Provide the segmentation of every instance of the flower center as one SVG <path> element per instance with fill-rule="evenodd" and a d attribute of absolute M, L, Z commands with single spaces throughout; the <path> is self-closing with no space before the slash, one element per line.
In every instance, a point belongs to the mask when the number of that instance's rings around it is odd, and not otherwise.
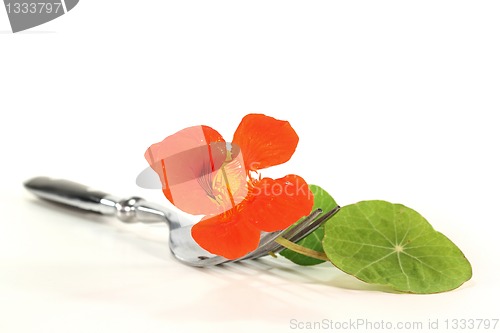
<path fill-rule="evenodd" d="M 202 187 L 211 200 L 220 207 L 222 213 L 236 207 L 241 202 L 244 200 L 248 192 L 248 187 L 247 174 L 244 168 L 244 164 L 241 155 L 233 156 L 231 151 L 227 150 L 226 159 L 219 169 L 210 174 L 210 178 L 206 177 L 202 181 L 200 178 L 199 182 Z"/>

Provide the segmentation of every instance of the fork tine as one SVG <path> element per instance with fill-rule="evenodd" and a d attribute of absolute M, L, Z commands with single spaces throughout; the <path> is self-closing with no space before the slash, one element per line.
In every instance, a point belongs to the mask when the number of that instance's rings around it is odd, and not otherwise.
<path fill-rule="evenodd" d="M 318 217 L 323 211 L 320 209 L 314 211 L 297 224 L 287 229 L 266 234 L 261 239 L 259 247 L 245 256 L 241 258 L 230 260 L 221 256 L 216 256 L 208 258 L 198 258 L 201 260 L 194 262 L 185 262 L 188 264 L 193 266 L 202 267 L 216 266 L 217 265 L 234 262 L 238 262 L 242 260 L 259 258 L 269 254 L 269 252 L 279 252 L 285 248 L 273 241 L 278 237 L 282 236 L 288 239 L 295 235 L 304 235 L 303 237 L 317 228 Z"/>
<path fill-rule="evenodd" d="M 257 249 L 243 257 L 234 261 L 238 261 L 248 259 L 253 259 L 261 257 L 268 254 L 272 248 L 274 248 L 275 244 L 274 240 L 279 237 L 284 235 L 292 229 L 298 228 L 302 228 L 303 225 L 309 224 L 316 219 L 319 214 L 323 211 L 321 209 L 317 209 L 310 214 L 297 224 L 288 229 L 283 230 L 274 232 L 267 234 L 261 239 L 259 247 Z"/>
<path fill-rule="evenodd" d="M 269 234 L 263 237 L 263 241 L 261 241 L 261 245 L 268 245 L 272 244 L 277 237 L 276 235 L 278 234 L 283 237 L 289 238 L 293 234 L 299 232 L 314 222 L 323 211 L 321 209 L 317 209 L 312 212 L 300 222 L 284 230 L 279 231 L 271 234 L 272 236 Z"/>
<path fill-rule="evenodd" d="M 320 216 L 319 217 L 319 218 L 312 222 L 301 230 L 299 230 L 289 237 L 284 236 L 285 239 L 286 237 L 289 241 L 296 242 L 307 236 L 314 231 L 320 226 L 323 224 L 340 210 L 340 206 L 338 206 L 333 209 Z"/>
<path fill-rule="evenodd" d="M 336 207 L 318 218 L 311 221 L 303 221 L 296 226 L 298 228 L 289 229 L 273 238 L 273 240 L 269 247 L 267 247 L 265 252 L 260 251 L 249 259 L 255 259 L 266 255 L 270 253 L 278 253 L 285 249 L 285 247 L 273 241 L 280 236 L 292 242 L 296 242 L 304 238 L 314 231 L 328 220 L 332 216 L 340 210 L 340 206 Z"/>

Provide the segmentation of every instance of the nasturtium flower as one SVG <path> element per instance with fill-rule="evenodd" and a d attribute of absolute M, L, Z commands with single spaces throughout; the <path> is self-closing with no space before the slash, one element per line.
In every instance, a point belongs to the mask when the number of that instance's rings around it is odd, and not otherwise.
<path fill-rule="evenodd" d="M 314 199 L 305 181 L 299 176 L 291 174 L 279 179 L 262 178 L 257 171 L 268 167 L 281 164 L 289 160 L 295 151 L 299 138 L 289 123 L 261 114 L 249 114 L 243 118 L 235 132 L 232 142 L 228 144 L 217 131 L 207 126 L 195 126 L 184 129 L 151 146 L 146 152 L 145 156 L 150 165 L 160 178 L 164 194 L 168 200 L 178 208 L 188 213 L 196 215 L 204 215 L 201 221 L 192 226 L 191 232 L 193 239 L 204 249 L 214 254 L 223 256 L 229 259 L 236 259 L 250 252 L 258 247 L 261 232 L 271 232 L 285 229 L 302 217 L 310 213 Z"/>

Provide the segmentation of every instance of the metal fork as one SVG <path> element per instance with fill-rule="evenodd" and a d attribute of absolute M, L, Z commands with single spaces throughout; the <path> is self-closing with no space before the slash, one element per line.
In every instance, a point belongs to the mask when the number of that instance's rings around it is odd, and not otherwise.
<path fill-rule="evenodd" d="M 339 206 L 329 212 L 323 213 L 321 209 L 316 210 L 293 226 L 285 230 L 267 233 L 263 232 L 257 249 L 238 259 L 231 260 L 210 253 L 201 248 L 191 237 L 191 227 L 196 221 L 159 205 L 147 201 L 138 197 L 133 197 L 126 199 L 121 199 L 103 192 L 94 190 L 86 186 L 66 180 L 58 180 L 45 177 L 36 177 L 24 183 L 26 188 L 40 198 L 65 205 L 100 214 L 114 216 L 126 223 L 133 223 L 137 222 L 150 223 L 166 222 L 170 229 L 169 238 L 169 247 L 175 258 L 187 265 L 199 267 L 211 266 L 248 259 L 256 259 L 269 254 L 278 253 L 285 248 L 274 241 L 280 236 L 292 242 L 297 242 L 315 230 L 339 210 Z"/>

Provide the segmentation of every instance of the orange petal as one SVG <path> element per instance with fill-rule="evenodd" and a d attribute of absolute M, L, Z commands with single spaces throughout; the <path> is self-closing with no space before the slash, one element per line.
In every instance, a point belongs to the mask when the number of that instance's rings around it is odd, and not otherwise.
<path fill-rule="evenodd" d="M 288 175 L 284 177 L 276 180 L 269 178 L 265 178 L 255 182 L 244 211 L 240 212 L 247 217 L 250 223 L 254 224 L 259 230 L 270 232 L 285 229 L 297 221 L 302 217 L 310 213 L 314 202 L 314 197 L 307 184 L 300 176 L 294 175 Z"/>
<path fill-rule="evenodd" d="M 203 248 L 211 253 L 222 256 L 228 259 L 234 259 L 239 258 L 257 248 L 260 240 L 260 233 L 252 224 L 248 223 L 245 217 L 240 213 L 233 210 L 233 214 L 223 214 L 205 218 L 201 221 L 193 226 L 191 232 L 193 239 Z"/>
<path fill-rule="evenodd" d="M 237 145 L 241 149 L 247 170 L 257 170 L 284 163 L 289 160 L 295 151 L 299 139 L 296 133 L 287 121 L 283 121 L 261 114 L 249 114 L 243 118 L 235 132 L 232 143 Z"/>
<path fill-rule="evenodd" d="M 197 215 L 202 214 L 218 214 L 220 207 L 213 198 L 213 179 L 226 159 L 226 143 L 220 134 L 212 128 L 205 126 L 194 126 L 182 130 L 166 138 L 162 142 L 154 144 L 146 151 L 145 156 L 150 165 L 159 176 L 163 186 L 163 191 L 168 200 L 180 209 L 188 213 Z"/>

